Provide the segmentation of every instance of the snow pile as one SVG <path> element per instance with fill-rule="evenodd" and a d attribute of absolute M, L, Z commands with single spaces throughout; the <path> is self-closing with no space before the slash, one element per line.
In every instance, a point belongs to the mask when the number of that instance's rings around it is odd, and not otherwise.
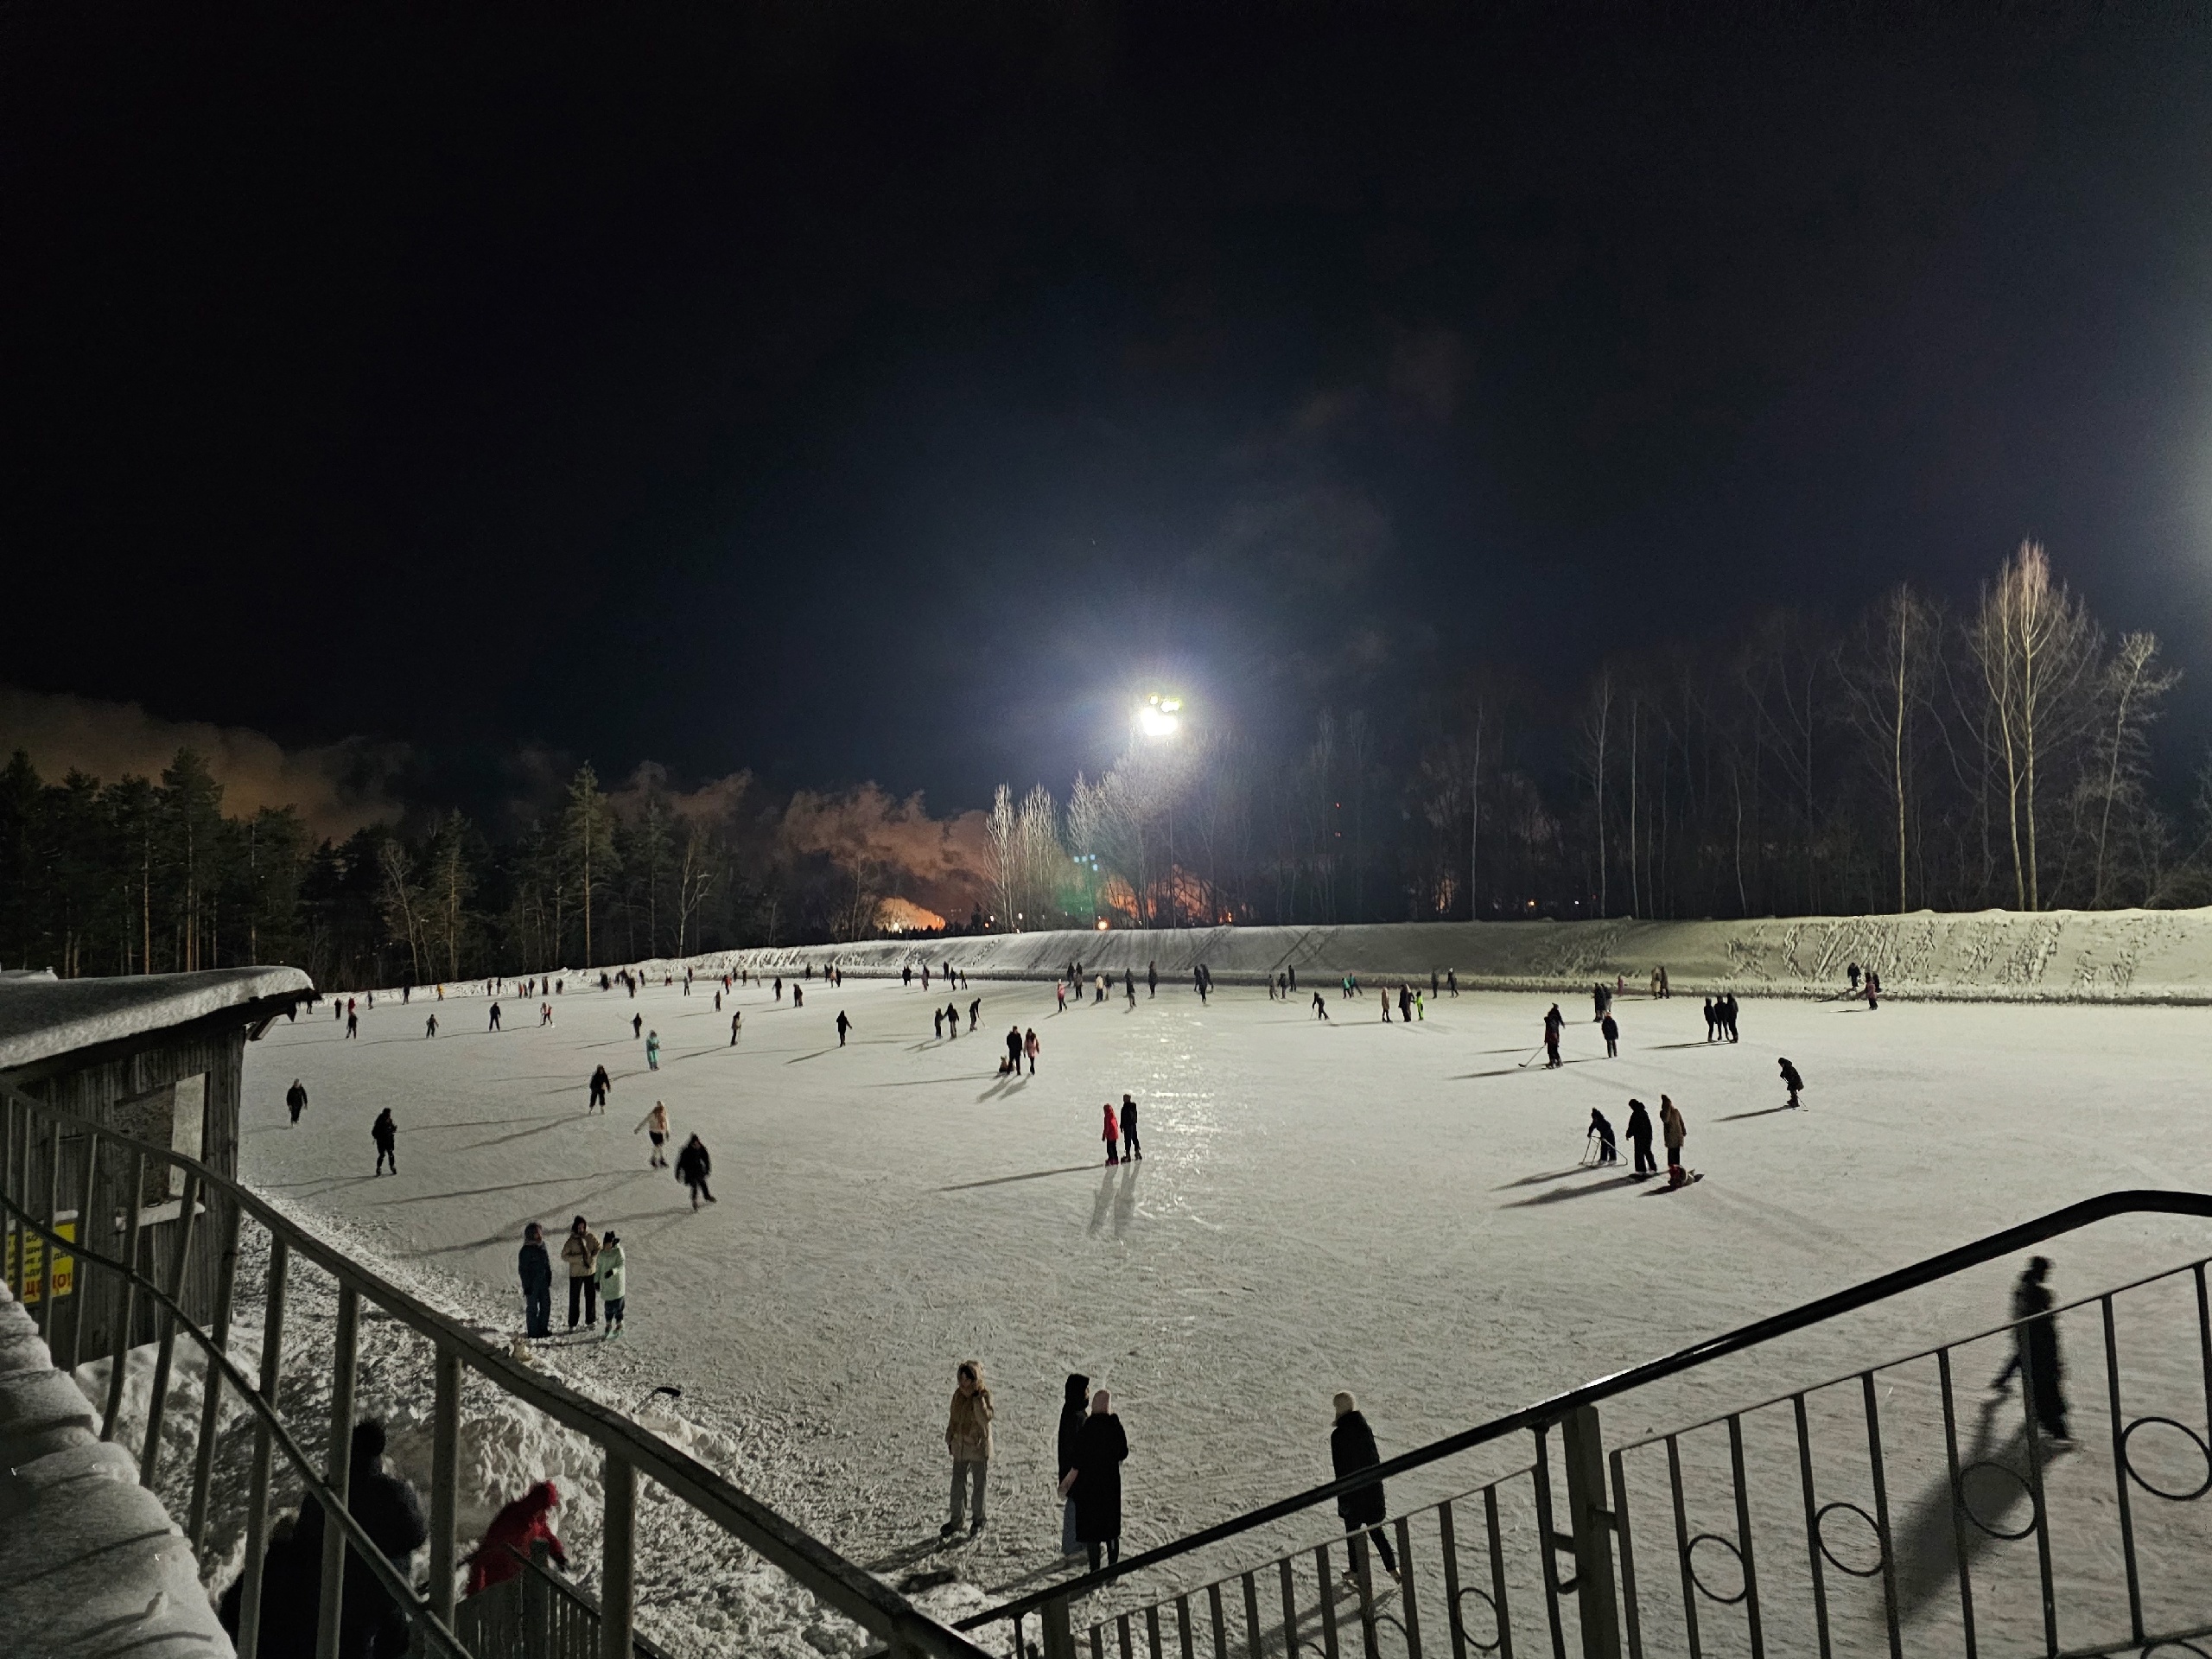
<path fill-rule="evenodd" d="M 745 1652 L 802 1659 L 865 1651 L 864 1630 L 825 1610 L 792 1581 L 646 1479 L 639 1481 L 638 1628 L 678 1656 Z M 463 1556 L 500 1508 L 538 1479 L 552 1479 L 562 1495 L 554 1525 L 569 1554 L 568 1574 L 587 1594 L 598 1595 L 603 1516 L 601 1453 L 592 1443 L 462 1369 L 456 1530 Z M 433 1462 L 432 1391 L 429 1345 L 364 1303 L 360 1333 L 356 1416 L 381 1416 L 388 1431 L 387 1465 L 427 1499 Z M 319 1470 L 326 1459 L 336 1294 L 328 1277 L 296 1257 L 287 1298 L 286 1364 L 279 1398 L 286 1423 Z M 219 1421 L 203 1580 L 213 1600 L 243 1571 L 245 1513 L 256 1418 L 226 1388 Z M 670 1444 L 734 1480 L 750 1460 L 736 1440 L 677 1414 L 662 1398 L 639 1408 L 637 1395 L 563 1364 L 559 1355 L 539 1348 L 526 1354 L 581 1393 L 633 1418 Z M 206 1360 L 194 1342 L 178 1341 L 162 1427 L 163 1453 L 155 1488 L 180 1524 L 187 1515 L 205 1384 Z M 328 1217 L 294 1211 L 299 1220 L 354 1260 L 492 1338 L 434 1275 L 396 1268 L 354 1230 Z M 229 1355 L 244 1373 L 257 1380 L 267 1239 L 250 1226 L 242 1236 L 239 1301 Z M 117 1440 L 135 1452 L 143 1443 L 157 1350 L 150 1343 L 127 1354 Z M 274 1460 L 271 1517 L 297 1507 L 302 1489 L 279 1452 Z M 105 1357 L 83 1364 L 73 1376 L 97 1413 L 105 1408 L 111 1364 Z M 944 1601 L 964 1613 L 982 1603 L 956 1590 Z M 419 1586 L 429 1569 L 427 1548 L 410 1564 Z"/>
<path fill-rule="evenodd" d="M 1639 988 L 1663 964 L 1675 994 L 1833 997 L 1845 989 L 1850 963 L 1879 971 L 1885 995 L 1915 1000 L 2212 1003 L 2212 910 L 1946 913 L 1743 920 L 1458 923 L 1059 931 L 750 949 L 626 964 L 656 989 L 691 972 L 704 981 L 728 972 L 791 976 L 835 963 L 849 976 L 880 977 L 948 962 L 975 978 L 1052 980 L 1078 961 L 1086 976 L 1159 973 L 1181 984 L 1201 961 L 1221 983 L 1259 983 L 1294 967 L 1306 987 L 1332 985 L 1344 975 L 1421 982 L 1451 969 L 1465 988 L 1555 990 L 1618 977 Z M 566 985 L 562 1001 L 625 968 L 547 969 Z"/>

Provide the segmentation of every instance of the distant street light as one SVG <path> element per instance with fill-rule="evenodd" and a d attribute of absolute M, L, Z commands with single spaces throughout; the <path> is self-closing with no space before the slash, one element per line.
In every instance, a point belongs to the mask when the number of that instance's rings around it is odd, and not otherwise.
<path fill-rule="evenodd" d="M 1180 698 L 1154 693 L 1136 711 L 1138 728 L 1146 737 L 1163 740 L 1174 735 L 1179 725 Z"/>

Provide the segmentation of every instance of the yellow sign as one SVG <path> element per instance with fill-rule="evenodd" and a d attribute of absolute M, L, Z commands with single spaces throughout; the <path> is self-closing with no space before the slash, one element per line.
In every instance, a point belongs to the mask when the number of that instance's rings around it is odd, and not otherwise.
<path fill-rule="evenodd" d="M 35 1234 L 22 1234 L 24 1242 L 23 1265 L 20 1300 L 27 1306 L 41 1301 L 45 1277 L 45 1242 Z M 74 1255 L 64 1254 L 56 1257 L 54 1272 L 54 1293 L 56 1300 L 70 1295 L 73 1289 Z M 0 1270 L 10 1285 L 16 1282 L 16 1240 L 18 1235 L 12 1230 L 9 1233 L 4 1252 L 0 1252 Z M 73 1218 L 56 1223 L 53 1230 L 63 1238 L 74 1242 L 76 1224 Z"/>

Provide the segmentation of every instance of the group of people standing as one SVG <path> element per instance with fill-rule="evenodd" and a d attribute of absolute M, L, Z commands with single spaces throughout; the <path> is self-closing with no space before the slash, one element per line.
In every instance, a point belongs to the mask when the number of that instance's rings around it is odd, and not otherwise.
<path fill-rule="evenodd" d="M 1733 993 L 1726 993 L 1719 996 L 1707 1000 L 1703 1007 L 1708 1042 L 1722 1040 L 1732 1043 L 1738 1040 L 1738 1023 L 1739 1005 Z"/>
<path fill-rule="evenodd" d="M 1057 1435 L 1057 1492 L 1062 1505 L 1061 1550 L 1064 1557 L 1083 1556 L 1091 1572 L 1118 1563 L 1123 1516 L 1122 1466 L 1130 1455 L 1129 1441 L 1108 1389 L 1092 1389 L 1089 1376 L 1072 1372 L 1066 1376 Z M 979 1535 L 988 1522 L 987 1495 L 995 1407 L 978 1360 L 959 1362 L 944 1438 L 951 1465 L 948 1518 L 938 1530 L 942 1539 Z M 1364 1567 L 1360 1551 L 1370 1545 L 1393 1580 L 1400 1575 L 1395 1549 L 1382 1526 L 1388 1514 L 1384 1484 L 1378 1479 L 1354 1484 L 1336 1497 L 1340 1520 L 1354 1541 L 1351 1578 Z M 1374 1433 L 1351 1392 L 1335 1394 L 1330 1446 L 1332 1469 L 1338 1482 L 1351 1481 L 1382 1463 Z"/>
<path fill-rule="evenodd" d="M 1142 1155 L 1138 1134 L 1138 1110 L 1131 1096 L 1125 1093 L 1117 1116 L 1112 1102 L 1103 1103 L 1103 1124 L 1102 1138 L 1106 1147 L 1105 1162 L 1109 1165 L 1140 1160 Z"/>
<path fill-rule="evenodd" d="M 626 1259 L 618 1234 L 610 1229 L 602 1239 L 589 1230 L 585 1216 L 575 1216 L 560 1251 L 569 1286 L 568 1330 L 576 1331 L 580 1319 L 587 1330 L 598 1326 L 600 1305 L 604 1302 L 607 1339 L 621 1336 L 626 1311 Z M 541 1224 L 533 1221 L 526 1226 L 518 1260 L 518 1274 L 524 1302 L 525 1335 L 536 1338 L 550 1338 L 553 1272 Z"/>

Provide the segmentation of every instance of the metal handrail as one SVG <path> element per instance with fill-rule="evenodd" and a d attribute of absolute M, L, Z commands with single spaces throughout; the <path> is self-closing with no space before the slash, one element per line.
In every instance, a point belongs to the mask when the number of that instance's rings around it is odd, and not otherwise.
<path fill-rule="evenodd" d="M 2095 1223 L 2129 1214 L 2172 1214 L 2212 1219 L 2212 1193 L 2129 1188 L 2089 1198 L 1670 1353 L 1580 1385 L 1350 1475 L 1255 1508 L 1149 1550 L 959 1620 L 953 1628 L 969 1631 L 1034 1611 L 1049 1602 L 1071 1600 L 1116 1580 L 1300 1513 L 1342 1496 L 1515 1433 L 1557 1422 L 1576 1410 L 1799 1331 Z"/>
<path fill-rule="evenodd" d="M 904 1598 L 701 1463 L 628 1420 L 534 1370 L 327 1245 L 240 1185 L 184 1154 L 118 1132 L 107 1126 L 0 1084 L 0 1096 L 54 1124 L 70 1126 L 188 1173 L 322 1268 L 344 1289 L 351 1289 L 512 1395 L 652 1478 L 715 1522 L 841 1614 L 899 1649 L 906 1646 L 941 1659 L 987 1659 L 982 1649 L 922 1612 Z M 306 1475 L 310 1492 L 353 1538 L 388 1589 L 397 1586 L 411 1612 L 454 1641 L 349 1516 L 331 1489 L 316 1478 L 267 1403 L 166 1292 L 130 1267 L 58 1236 L 0 1192 L 0 1206 L 64 1255 L 79 1255 L 149 1294 L 219 1363 L 226 1379 L 253 1404 L 289 1460 Z"/>

